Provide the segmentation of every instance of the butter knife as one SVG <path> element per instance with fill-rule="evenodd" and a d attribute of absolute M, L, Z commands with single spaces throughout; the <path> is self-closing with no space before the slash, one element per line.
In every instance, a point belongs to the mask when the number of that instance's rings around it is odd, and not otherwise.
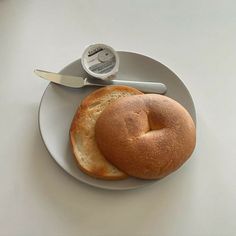
<path fill-rule="evenodd" d="M 35 74 L 42 78 L 58 84 L 73 88 L 80 88 L 86 86 L 98 86 L 119 85 L 123 85 L 132 87 L 137 89 L 143 92 L 150 93 L 166 94 L 167 88 L 163 83 L 151 82 L 130 81 L 122 80 L 104 80 L 92 78 L 84 78 L 76 76 L 64 75 L 57 73 L 50 72 L 36 69 L 37 70 L 34 70 Z"/>

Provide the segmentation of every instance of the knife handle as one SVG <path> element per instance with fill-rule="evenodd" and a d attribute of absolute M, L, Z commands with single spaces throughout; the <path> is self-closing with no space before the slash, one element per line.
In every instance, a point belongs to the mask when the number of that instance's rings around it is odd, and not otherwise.
<path fill-rule="evenodd" d="M 123 85 L 132 87 L 137 89 L 143 92 L 150 93 L 165 94 L 167 90 L 167 89 L 166 85 L 162 83 L 152 82 L 145 82 L 135 81 L 117 80 L 103 81 L 99 81 L 99 83 L 94 81 L 89 81 L 86 79 L 85 85 L 105 86 L 110 85 Z"/>
<path fill-rule="evenodd" d="M 137 89 L 143 92 L 149 93 L 153 93 L 164 94 L 166 93 L 167 89 L 166 85 L 162 83 L 153 82 L 149 82 L 131 81 L 113 80 L 111 81 L 112 85 L 123 85 L 132 87 Z"/>
<path fill-rule="evenodd" d="M 99 83 L 97 79 L 87 79 L 86 77 L 85 81 L 85 85 L 95 86 L 99 86 L 118 85 L 123 85 L 132 87 L 137 89 L 141 91 L 146 93 L 150 93 L 165 94 L 167 90 L 167 89 L 166 85 L 162 83 L 152 82 L 131 81 L 121 80 L 99 80 Z"/>

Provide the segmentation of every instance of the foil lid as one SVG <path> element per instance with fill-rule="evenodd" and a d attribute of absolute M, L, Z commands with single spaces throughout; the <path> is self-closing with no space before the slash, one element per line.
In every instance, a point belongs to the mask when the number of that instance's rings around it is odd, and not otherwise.
<path fill-rule="evenodd" d="M 118 53 L 111 47 L 107 45 L 103 44 L 94 44 L 87 47 L 84 52 L 81 59 L 81 62 L 84 69 L 88 74 L 94 77 L 102 79 L 107 79 L 111 76 L 115 75 L 118 71 L 119 67 L 119 60 Z"/>

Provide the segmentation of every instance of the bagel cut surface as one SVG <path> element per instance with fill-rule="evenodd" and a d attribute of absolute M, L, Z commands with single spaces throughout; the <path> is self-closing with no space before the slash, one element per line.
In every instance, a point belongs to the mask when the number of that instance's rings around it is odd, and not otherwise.
<path fill-rule="evenodd" d="M 95 127 L 95 135 L 97 144 L 101 152 L 107 160 L 128 175 L 143 179 L 159 179 L 164 177 L 176 170 L 189 158 L 193 151 L 196 143 L 196 134 L 195 125 L 191 117 L 184 107 L 174 100 L 163 95 L 151 94 L 145 94 L 141 95 L 137 95 L 121 98 L 113 103 L 106 107 L 97 120 Z"/>
<path fill-rule="evenodd" d="M 105 159 L 98 148 L 95 138 L 95 124 L 102 111 L 106 108 L 106 106 L 112 103 L 119 98 L 143 93 L 135 89 L 125 86 L 108 86 L 97 90 L 86 97 L 82 102 L 80 106 L 76 112 L 71 125 L 70 132 L 70 138 L 74 155 L 81 170 L 89 175 L 100 179 L 115 180 L 127 178 L 127 175 L 118 169 Z"/>

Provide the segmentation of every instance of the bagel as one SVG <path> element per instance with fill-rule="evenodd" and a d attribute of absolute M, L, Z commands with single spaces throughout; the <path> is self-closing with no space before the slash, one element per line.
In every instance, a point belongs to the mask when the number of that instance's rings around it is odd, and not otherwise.
<path fill-rule="evenodd" d="M 98 118 L 101 113 L 105 108 L 107 106 L 119 98 L 143 93 L 133 88 L 128 87 L 124 86 L 109 86 L 97 90 L 86 97 L 82 102 L 80 106 L 77 110 L 70 127 L 70 138 L 74 156 L 81 170 L 89 175 L 100 179 L 115 180 L 127 178 L 126 174 L 119 170 L 104 158 L 97 146 L 95 138 L 95 124 Z"/>
<path fill-rule="evenodd" d="M 163 95 L 151 94 L 136 95 L 121 98 L 107 106 L 103 111 L 97 120 L 95 127 L 95 136 L 98 147 L 106 159 L 119 169 L 128 175 L 143 179 L 159 179 L 164 177 L 176 170 L 190 157 L 194 149 L 196 141 L 196 134 L 195 125 L 190 115 L 183 106 L 174 100 Z"/>

